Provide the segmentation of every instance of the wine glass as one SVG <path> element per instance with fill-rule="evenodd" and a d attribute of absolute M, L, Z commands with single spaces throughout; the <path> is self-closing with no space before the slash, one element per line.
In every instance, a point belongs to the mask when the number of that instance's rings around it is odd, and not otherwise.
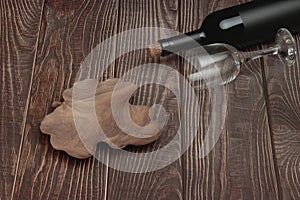
<path fill-rule="evenodd" d="M 256 51 L 248 52 L 240 52 L 235 48 L 227 44 L 218 43 L 209 45 L 202 47 L 202 53 L 193 55 L 197 61 L 199 66 L 196 72 L 193 72 L 189 74 L 188 78 L 192 85 L 196 89 L 204 89 L 203 81 L 206 87 L 210 85 L 217 84 L 223 85 L 232 81 L 239 75 L 240 69 L 246 62 L 263 57 L 269 55 L 278 55 L 281 60 L 288 66 L 292 66 L 296 60 L 296 46 L 294 38 L 288 30 L 284 28 L 278 30 L 275 43 L 275 46 L 265 49 Z"/>

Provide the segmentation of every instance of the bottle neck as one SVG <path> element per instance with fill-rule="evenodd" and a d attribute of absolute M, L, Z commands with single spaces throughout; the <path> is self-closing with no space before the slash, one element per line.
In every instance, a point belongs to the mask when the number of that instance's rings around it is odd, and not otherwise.
<path fill-rule="evenodd" d="M 192 49 L 206 44 L 205 43 L 206 36 L 205 32 L 200 30 L 195 31 L 180 35 L 166 39 L 163 39 L 157 42 L 161 43 L 160 44 L 162 48 L 162 56 L 164 56 L 169 55 L 174 53 L 179 52 L 186 50 Z"/>

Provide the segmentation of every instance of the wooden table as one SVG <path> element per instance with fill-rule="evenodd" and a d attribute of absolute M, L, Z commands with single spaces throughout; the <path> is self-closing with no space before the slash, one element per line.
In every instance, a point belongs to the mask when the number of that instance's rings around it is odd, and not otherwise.
<path fill-rule="evenodd" d="M 209 112 L 209 94 L 204 91 L 199 93 L 199 103 L 201 110 L 199 135 L 184 155 L 169 166 L 157 171 L 146 173 L 126 173 L 112 169 L 92 158 L 84 160 L 75 159 L 62 152 L 54 150 L 50 145 L 48 136 L 41 134 L 39 126 L 44 116 L 52 111 L 51 104 L 54 100 L 61 100 L 62 91 L 72 86 L 81 62 L 96 45 L 112 35 L 130 29 L 150 26 L 167 28 L 182 32 L 199 28 L 204 17 L 215 10 L 243 2 L 236 0 L 185 0 L 113 0 L 109 1 L 85 0 L 3 0 L 0 4 L 1 23 L 0 32 L 1 39 L 0 100 L 0 199 L 124 199 L 128 200 L 143 199 L 300 199 L 300 73 L 299 62 L 291 68 L 285 67 L 274 58 L 254 61 L 242 69 L 241 74 L 233 83 L 226 86 L 227 93 L 230 97 L 225 127 L 217 144 L 210 154 L 202 160 L 198 158 L 201 140 L 207 127 Z M 161 138 L 153 144 L 139 148 L 129 147 L 131 151 L 146 151 L 163 146 L 173 137 L 178 127 L 179 119 L 178 105 L 176 98 L 164 98 L 165 88 L 148 86 L 140 89 L 132 103 L 147 105 L 163 102 L 171 118 L 163 129 Z M 140 52 L 132 52 L 118 59 L 106 72 L 103 80 L 112 77 L 119 77 L 132 67 L 149 62 L 145 55 Z M 174 57 L 155 60 L 179 70 L 185 76 L 188 68 L 180 58 Z M 107 163 L 115 158 L 107 146 L 99 149 L 98 153 L 107 155 Z"/>

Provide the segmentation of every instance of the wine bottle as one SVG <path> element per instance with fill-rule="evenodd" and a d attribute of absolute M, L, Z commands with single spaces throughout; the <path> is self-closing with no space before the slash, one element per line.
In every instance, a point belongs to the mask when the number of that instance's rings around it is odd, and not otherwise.
<path fill-rule="evenodd" d="M 159 40 L 157 45 L 149 45 L 148 51 L 151 56 L 164 56 L 181 51 L 194 48 L 200 45 L 205 45 L 213 43 L 225 43 L 233 46 L 240 50 L 241 50 L 254 45 L 273 40 L 279 28 L 286 28 L 293 33 L 300 31 L 300 0 L 258 0 L 217 11 L 212 13 L 205 18 L 200 29 L 170 38 Z M 151 48 L 160 48 L 153 51 Z"/>

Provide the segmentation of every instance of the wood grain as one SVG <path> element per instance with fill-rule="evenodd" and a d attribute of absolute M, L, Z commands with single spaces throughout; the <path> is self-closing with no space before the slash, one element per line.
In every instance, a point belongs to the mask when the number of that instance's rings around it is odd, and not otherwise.
<path fill-rule="evenodd" d="M 67 88 L 71 87 L 76 77 L 80 64 L 83 60 L 96 45 L 116 32 L 115 21 L 117 17 L 117 1 L 110 2 L 93 0 L 75 0 L 69 1 L 51 0 L 46 2 L 45 9 L 43 15 L 37 58 L 35 69 L 29 108 L 24 135 L 24 143 L 20 160 L 20 165 L 15 189 L 14 198 L 19 199 L 26 197 L 26 199 L 106 199 L 107 167 L 93 158 L 82 160 L 75 159 L 62 152 L 57 151 L 52 148 L 49 142 L 49 137 L 42 134 L 39 129 L 40 123 L 46 114 L 52 111 L 51 105 L 54 100 L 61 100 L 62 91 Z M 98 154 L 106 154 L 107 147 L 99 147 Z M 107 71 L 106 78 L 113 75 L 113 70 Z"/>
<path fill-rule="evenodd" d="M 270 125 L 272 132 L 274 147 L 273 145 L 277 165 L 280 184 L 283 199 L 300 199 L 300 181 L 299 183 L 300 175 L 300 77 L 299 56 L 296 64 L 291 67 L 286 66 L 275 56 L 271 56 L 266 58 L 264 64 L 265 64 L 264 68 L 266 77 L 267 89 L 269 101 L 268 108 L 270 120 Z M 297 38 L 298 50 L 299 48 L 299 35 Z"/>
<path fill-rule="evenodd" d="M 229 98 L 227 110 L 226 123 L 218 142 L 208 156 L 203 159 L 199 158 L 200 151 L 210 122 L 211 108 L 210 99 L 213 95 L 205 91 L 199 91 L 199 97 L 200 116 L 199 136 L 184 156 L 182 161 L 184 174 L 183 178 L 184 194 L 184 199 L 278 199 L 279 195 L 272 149 L 271 137 L 268 122 L 266 106 L 266 101 L 264 97 L 262 74 L 259 60 L 248 64 L 242 68 L 240 75 L 235 81 L 224 87 L 224 94 Z M 219 9 L 240 3 L 239 1 L 186 1 L 181 3 L 181 11 L 180 22 L 182 31 L 189 31 L 199 27 L 204 16 L 213 11 Z M 192 67 L 183 62 L 183 72 L 186 76 Z M 201 13 L 200 17 L 197 17 L 197 13 Z M 187 106 L 194 102 L 187 102 Z M 194 121 L 194 126 L 198 124 Z"/>
<path fill-rule="evenodd" d="M 104 157 L 104 164 L 93 158 L 82 160 L 75 159 L 62 152 L 54 150 L 49 143 L 49 137 L 42 134 L 39 129 L 40 123 L 45 115 L 53 111 L 52 102 L 62 100 L 62 91 L 72 86 L 75 80 L 81 63 L 94 47 L 107 38 L 123 31 L 143 27 L 162 27 L 184 32 L 199 28 L 204 17 L 215 10 L 245 2 L 245 0 L 190 0 L 151 0 L 114 0 L 110 1 L 100 0 L 33 0 L 11 1 L 3 0 L 0 4 L 0 15 L 1 59 L 0 80 L 1 84 L 0 113 L 0 199 L 135 199 L 300 199 L 300 193 L 300 136 L 300 107 L 300 76 L 299 59 L 296 65 L 290 68 L 283 66 L 276 57 L 269 57 L 262 62 L 258 60 L 251 62 L 242 68 L 240 75 L 235 81 L 223 88 L 224 92 L 229 98 L 226 122 L 217 145 L 205 159 L 199 159 L 200 148 L 207 133 L 211 115 L 211 94 L 207 91 L 198 92 L 200 121 L 189 121 L 184 133 L 188 133 L 199 124 L 198 136 L 183 157 L 165 168 L 153 172 L 143 173 L 126 173 L 107 167 L 117 161 L 116 152 L 103 144 L 99 144 L 96 155 Z M 179 111 L 179 100 L 167 88 L 151 84 L 139 88 L 131 103 L 141 105 L 161 104 L 168 113 L 168 120 L 163 129 L 161 137 L 154 143 L 140 147 L 127 146 L 126 151 L 141 153 L 155 151 L 169 143 L 175 136 L 181 121 L 180 117 L 183 112 L 193 112 L 192 108 L 195 102 L 190 98 Z M 183 60 L 175 56 L 159 59 L 146 58 L 144 50 L 135 50 L 117 59 L 99 80 L 105 80 L 111 77 L 121 77 L 128 71 L 139 65 L 150 63 L 165 64 L 187 76 L 192 67 Z M 149 77 L 154 82 L 161 78 L 161 72 L 156 69 L 152 71 L 141 69 L 133 82 L 143 77 Z M 117 44 L 109 44 L 104 52 L 100 52 L 108 59 L 122 50 Z M 164 77 L 164 84 L 175 83 L 175 88 L 182 89 L 182 85 L 178 84 L 178 76 L 171 73 Z M 150 43 L 154 36 L 162 37 L 160 32 L 141 34 L 142 39 Z M 179 156 L 186 140 L 190 139 L 181 136 L 182 142 L 175 145 L 174 153 Z M 131 48 L 137 41 L 132 38 L 124 48 Z M 189 92 L 181 92 L 181 96 L 190 97 Z M 120 163 L 126 163 L 126 158 L 122 158 Z M 136 159 L 133 163 L 139 164 L 140 160 Z M 297 41 L 298 47 L 300 40 L 299 35 Z M 166 151 L 166 158 L 171 154 Z"/>
<path fill-rule="evenodd" d="M 181 182 L 182 178 L 181 171 L 181 165 L 180 161 L 176 161 L 169 166 L 157 171 L 145 173 L 131 173 L 121 172 L 110 168 L 109 172 L 108 187 L 108 199 L 175 199 L 182 199 L 182 187 Z M 132 0 L 120 1 L 120 11 L 118 32 L 120 32 L 136 28 L 145 27 L 157 27 L 168 28 L 176 30 L 178 22 L 178 5 L 177 1 L 170 0 L 143 0 L 139 2 Z M 175 135 L 178 128 L 179 119 L 177 99 L 170 99 L 169 93 L 166 88 L 153 84 L 139 88 L 132 102 L 139 105 L 145 105 L 160 104 L 165 108 L 169 115 L 169 120 L 163 129 L 160 138 L 155 142 L 142 148 L 130 147 L 125 150 L 135 153 L 139 153 L 155 151 L 167 144 Z M 116 76 L 121 77 L 129 70 L 140 65 L 153 62 L 162 64 L 166 64 L 171 67 L 178 68 L 177 58 L 168 58 L 160 60 L 151 59 L 147 58 L 144 50 L 136 50 L 125 55 L 118 59 L 116 63 Z M 161 74 L 156 70 L 149 71 L 141 69 L 136 77 L 129 80 L 135 82 L 140 76 L 149 77 L 154 83 Z M 142 40 L 150 41 L 151 37 L 161 33 L 143 32 L 141 36 Z M 110 162 L 116 162 L 118 152 L 110 152 Z M 169 75 L 164 78 L 166 82 L 177 80 L 176 76 Z M 133 40 L 128 40 L 128 49 L 137 41 Z M 175 151 L 179 156 L 180 144 L 176 144 Z M 126 157 L 123 157 L 120 163 L 126 165 Z M 133 163 L 141 164 L 139 160 L 135 159 Z M 145 165 L 141 165 L 146 170 L 150 169 Z M 171 154 L 166 151 L 166 157 Z"/>
<path fill-rule="evenodd" d="M 32 1 L 5 0 L 0 2 L 0 36 L 1 40 L 0 53 L 0 61 L 1 65 L 0 72 L 0 91 L 1 95 L 0 102 L 0 154 L 1 158 L 0 163 L 0 199 L 10 199 L 12 192 L 14 183 L 14 179 L 18 165 L 18 158 L 19 152 L 22 146 L 22 134 L 27 113 L 28 105 L 28 94 L 30 90 L 31 74 L 33 68 L 36 51 L 37 40 L 39 33 L 40 20 L 42 13 L 43 1 L 36 0 Z"/>

